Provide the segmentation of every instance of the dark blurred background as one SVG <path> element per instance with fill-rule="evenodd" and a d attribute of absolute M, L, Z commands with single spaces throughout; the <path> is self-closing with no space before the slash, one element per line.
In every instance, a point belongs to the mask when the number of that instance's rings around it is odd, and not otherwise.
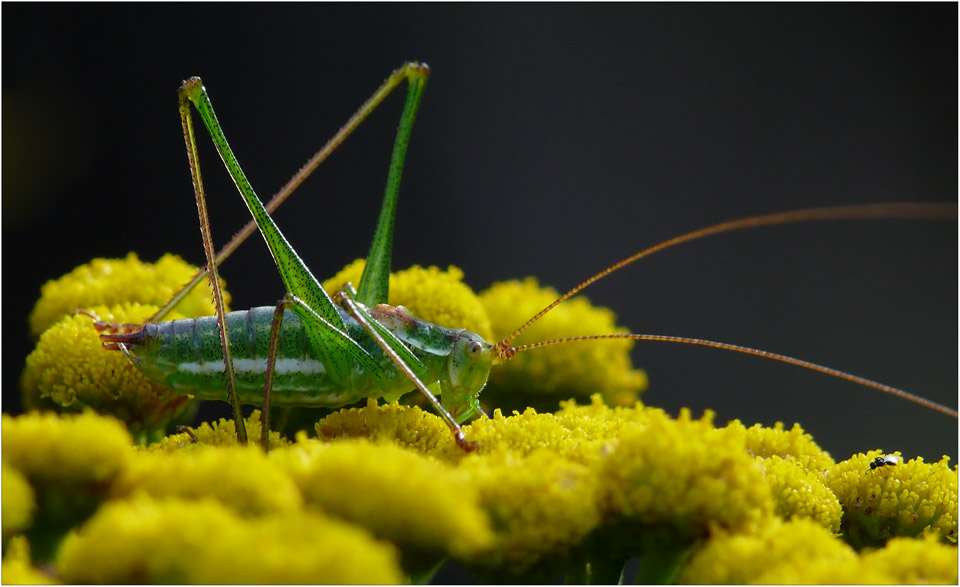
<path fill-rule="evenodd" d="M 203 256 L 176 104 L 176 88 L 184 77 L 201 74 L 245 171 L 264 198 L 274 193 L 403 60 L 425 60 L 434 69 L 411 143 L 397 221 L 394 266 L 457 264 L 477 291 L 497 280 L 533 275 L 562 290 L 633 251 L 703 225 L 754 214 L 830 204 L 957 199 L 957 5 L 396 5 L 41 5 L 3 4 L 3 410 L 19 410 L 17 379 L 30 348 L 25 320 L 42 284 L 97 256 L 118 258 L 133 250 L 149 261 L 170 250 L 200 264 Z M 623 323 L 636 331 L 710 338 L 798 356 L 894 385 L 955 407 L 957 403 L 957 224 L 873 220 L 766 228 L 716 237 L 658 254 L 588 289 L 591 300 L 614 308 Z M 946 416 L 824 375 L 723 351 L 639 343 L 634 359 L 651 377 L 644 401 L 668 409 L 717 410 L 718 421 L 801 422 L 837 459 L 876 447 L 933 460 L 957 453 L 957 422 Z M 374 227 L 402 97 L 390 99 L 279 211 L 276 219 L 316 275 L 327 276 L 366 251 Z M 263 244 L 256 238 L 223 267 L 237 308 L 274 303 L 283 287 Z M 204 134 L 201 153 L 212 208 L 214 237 L 220 245 L 249 218 Z"/>

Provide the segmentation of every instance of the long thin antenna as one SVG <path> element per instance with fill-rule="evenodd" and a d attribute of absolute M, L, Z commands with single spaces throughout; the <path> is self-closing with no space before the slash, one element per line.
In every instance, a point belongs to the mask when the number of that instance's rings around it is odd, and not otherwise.
<path fill-rule="evenodd" d="M 507 358 L 503 356 L 514 339 L 553 308 L 600 279 L 640 259 L 670 247 L 720 233 L 747 228 L 799 222 L 858 219 L 907 219 L 930 220 L 957 220 L 958 209 L 956 203 L 881 203 L 804 209 L 754 216 L 720 223 L 683 234 L 642 250 L 611 265 L 574 287 L 535 315 L 511 334 L 495 345 L 496 349 L 503 361 Z"/>
<path fill-rule="evenodd" d="M 842 371 L 792 357 L 758 349 L 709 340 L 676 336 L 630 333 L 632 334 L 608 334 L 570 337 L 545 341 L 503 349 L 501 356 L 505 361 L 520 352 L 563 343 L 604 339 L 630 339 L 646 341 L 671 342 L 704 346 L 743 353 L 794 365 L 843 379 L 890 394 L 956 418 L 958 417 L 957 411 L 943 405 L 894 387 Z"/>

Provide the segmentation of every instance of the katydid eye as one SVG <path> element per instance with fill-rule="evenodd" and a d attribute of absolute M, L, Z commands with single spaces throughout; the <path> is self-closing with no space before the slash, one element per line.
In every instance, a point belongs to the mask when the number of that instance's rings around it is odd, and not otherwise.
<path fill-rule="evenodd" d="M 478 354 L 481 350 L 481 345 L 475 341 L 471 341 L 468 346 L 468 352 L 472 355 Z"/>

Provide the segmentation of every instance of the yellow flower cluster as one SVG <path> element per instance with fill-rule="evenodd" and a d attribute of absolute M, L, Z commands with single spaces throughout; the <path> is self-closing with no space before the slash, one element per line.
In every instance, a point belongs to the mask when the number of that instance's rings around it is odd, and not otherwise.
<path fill-rule="evenodd" d="M 5 537 L 27 529 L 27 535 L 49 521 L 51 492 L 70 493 L 94 483 L 101 503 L 60 531 L 72 530 L 47 557 L 55 554 L 57 578 L 69 582 L 394 582 L 418 577 L 446 557 L 485 578 L 547 580 L 563 572 L 575 577 L 601 553 L 615 551 L 624 557 L 647 554 L 658 541 L 693 550 L 678 579 L 689 582 L 949 581 L 956 564 L 956 547 L 938 543 L 935 535 L 956 510 L 956 473 L 945 464 L 909 463 L 869 470 L 872 453 L 838 464 L 828 475 L 877 474 L 899 479 L 902 503 L 939 512 L 909 527 L 913 534 L 926 527 L 928 540 L 891 541 L 885 549 L 859 554 L 832 533 L 839 519 L 836 496 L 822 485 L 821 472 L 804 468 L 798 455 L 755 455 L 743 425 L 715 428 L 711 412 L 696 420 L 684 409 L 677 418 L 644 406 L 609 408 L 597 394 L 587 406 L 568 401 L 555 415 L 534 412 L 478 420 L 464 431 L 481 446 L 469 455 L 457 448 L 439 418 L 416 407 L 368 404 L 365 408 L 342 410 L 318 422 L 319 439 L 298 432 L 296 442 L 278 441 L 268 456 L 257 448 L 236 446 L 229 420 L 196 428 L 194 440 L 182 432 L 146 448 L 136 448 L 120 422 L 90 413 L 70 417 L 38 414 L 3 419 Z M 783 439 L 790 434 L 780 426 L 764 431 L 754 426 L 749 435 Z M 15 495 L 29 481 L 25 496 L 36 491 L 38 512 L 29 523 L 32 500 Z M 36 572 L 22 556 L 11 574 Z M 251 429 L 259 426 L 259 413 L 247 420 Z"/>
<path fill-rule="evenodd" d="M 5 460 L 2 465 L 2 483 L 3 487 L 2 496 L 2 535 L 4 540 L 22 531 L 31 525 L 36 506 L 34 492 L 23 474 L 16 469 L 7 465 Z"/>
<path fill-rule="evenodd" d="M 31 560 L 29 544 L 24 536 L 16 536 L 7 544 L 0 571 L 4 584 L 13 585 L 36 585 L 59 584 L 54 578 L 33 566 Z"/>
<path fill-rule="evenodd" d="M 415 265 L 407 269 L 391 273 L 389 287 L 389 305 L 404 305 L 419 319 L 450 328 L 466 328 L 489 340 L 492 334 L 489 318 L 476 294 L 462 281 L 464 274 L 458 267 L 450 266 L 445 272 L 434 266 L 426 268 Z M 323 288 L 332 295 L 348 282 L 357 288 L 365 265 L 365 259 L 357 259 L 332 277 L 322 283 Z"/>
<path fill-rule="evenodd" d="M 64 316 L 71 314 L 78 308 L 89 309 L 95 306 L 112 306 L 128 303 L 138 303 L 158 306 L 169 300 L 199 270 L 175 255 L 165 254 L 154 264 L 141 262 L 135 253 L 130 252 L 125 259 L 95 259 L 88 264 L 82 265 L 58 279 L 49 281 L 41 287 L 41 296 L 31 313 L 29 319 L 31 337 L 36 337 Z M 192 291 L 177 308 L 183 316 L 213 315 L 214 311 L 208 287 L 200 286 Z M 229 302 L 229 294 L 225 294 L 225 302 Z"/>
<path fill-rule="evenodd" d="M 883 548 L 860 555 L 826 529 L 810 520 L 796 519 L 786 522 L 774 520 L 755 534 L 721 534 L 712 539 L 694 555 L 679 577 L 680 583 L 789 584 L 883 584 L 887 583 L 932 584 L 956 584 L 958 559 L 956 546 L 943 544 L 934 538 L 922 539 L 893 539 Z"/>
<path fill-rule="evenodd" d="M 119 421 L 89 413 L 67 416 L 35 412 L 17 417 L 2 415 L 2 439 L 3 461 L 23 474 L 32 482 L 54 487 L 84 483 L 108 483 L 127 467 L 135 455 L 130 434 Z"/>
<path fill-rule="evenodd" d="M 629 353 L 633 346 L 633 340 L 623 339 L 564 344 L 520 353 L 505 364 L 493 370 L 485 396 L 488 404 L 510 410 L 532 406 L 545 411 L 553 411 L 560 401 L 571 397 L 585 399 L 599 390 L 610 405 L 631 405 L 647 386 L 646 373 L 633 369 Z M 495 284 L 479 295 L 490 319 L 496 339 L 506 336 L 560 296 L 553 288 L 541 287 L 533 277 L 520 281 L 509 281 Z M 564 337 L 598 334 L 626 333 L 630 331 L 616 325 L 614 312 L 606 308 L 592 306 L 586 298 L 579 296 L 565 302 L 549 312 L 514 341 L 514 346 Z"/>
<path fill-rule="evenodd" d="M 122 352 L 103 349 L 92 319 L 84 315 L 68 315 L 43 332 L 35 349 L 27 358 L 26 367 L 21 377 L 21 387 L 27 407 L 44 407 L 57 406 L 72 411 L 88 406 L 100 413 L 113 415 L 126 422 L 133 431 L 158 429 L 183 413 L 191 406 L 191 399 L 150 380 L 131 364 Z M 158 307 L 131 303 L 111 307 L 97 306 L 91 308 L 101 319 L 129 323 L 139 323 L 153 314 Z"/>
<path fill-rule="evenodd" d="M 273 583 L 394 584 L 403 581 L 394 550 L 388 545 L 376 542 L 366 531 L 312 512 L 280 513 L 246 520 L 212 499 L 189 500 L 171 498 L 156 500 L 141 495 L 129 500 L 113 502 L 103 507 L 91 520 L 65 538 L 56 560 L 57 571 L 64 581 L 78 583 Z"/>
<path fill-rule="evenodd" d="M 926 464 L 921 457 L 894 466 L 870 467 L 875 458 L 885 455 L 876 449 L 865 454 L 859 453 L 827 470 L 826 481 L 844 508 L 842 530 L 849 541 L 858 547 L 883 544 L 892 537 L 905 536 L 916 537 L 929 527 L 956 544 L 958 527 L 957 514 L 958 469 L 949 467 L 949 459 L 945 455 L 938 463 Z"/>

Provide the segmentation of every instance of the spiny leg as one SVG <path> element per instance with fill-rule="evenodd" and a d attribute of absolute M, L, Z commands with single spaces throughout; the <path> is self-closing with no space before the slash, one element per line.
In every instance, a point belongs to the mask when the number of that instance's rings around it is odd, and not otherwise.
<path fill-rule="evenodd" d="M 191 173 L 198 209 L 209 278 L 213 294 L 227 382 L 229 399 L 233 409 L 238 442 L 246 445 L 247 436 L 237 393 L 236 376 L 234 370 L 228 331 L 225 320 L 225 311 L 221 287 L 215 259 L 215 254 L 199 163 L 194 130 L 190 113 L 190 93 L 195 81 L 199 83 L 198 78 L 190 78 L 179 90 L 179 108 Z"/>
<path fill-rule="evenodd" d="M 337 294 L 345 309 L 377 343 L 390 359 L 431 403 L 436 411 L 447 424 L 454 436 L 458 446 L 466 452 L 470 452 L 478 448 L 478 443 L 467 440 L 460 426 L 449 412 L 442 407 L 441 403 L 409 366 L 403 361 L 395 349 L 391 347 L 372 324 L 367 315 L 359 308 L 352 291 L 352 286 L 348 284 Z"/>
<path fill-rule="evenodd" d="M 425 63 L 408 62 L 393 72 L 367 101 L 359 108 L 327 143 L 309 159 L 273 197 L 266 203 L 265 208 L 268 213 L 275 211 L 306 179 L 405 79 L 411 82 L 411 90 L 414 85 L 419 86 L 418 94 L 422 93 L 423 86 L 429 73 L 429 68 Z M 203 268 L 194 275 L 188 283 L 160 308 L 147 322 L 160 322 L 207 276 L 207 269 Z M 219 266 L 253 233 L 257 225 L 255 220 L 250 220 L 216 255 L 215 265 Z M 403 153 L 399 154 L 397 150 L 402 132 L 399 129 L 387 184 L 389 190 L 391 185 L 398 185 L 407 143 L 410 131 L 406 131 L 406 138 L 403 142 Z M 408 112 L 411 99 L 410 92 L 404 111 Z M 414 109 L 409 118 L 408 129 L 413 121 Z M 405 126 L 402 118 L 400 127 Z M 392 236 L 387 242 L 392 242 Z M 415 98 L 419 101 L 419 95 Z"/>

